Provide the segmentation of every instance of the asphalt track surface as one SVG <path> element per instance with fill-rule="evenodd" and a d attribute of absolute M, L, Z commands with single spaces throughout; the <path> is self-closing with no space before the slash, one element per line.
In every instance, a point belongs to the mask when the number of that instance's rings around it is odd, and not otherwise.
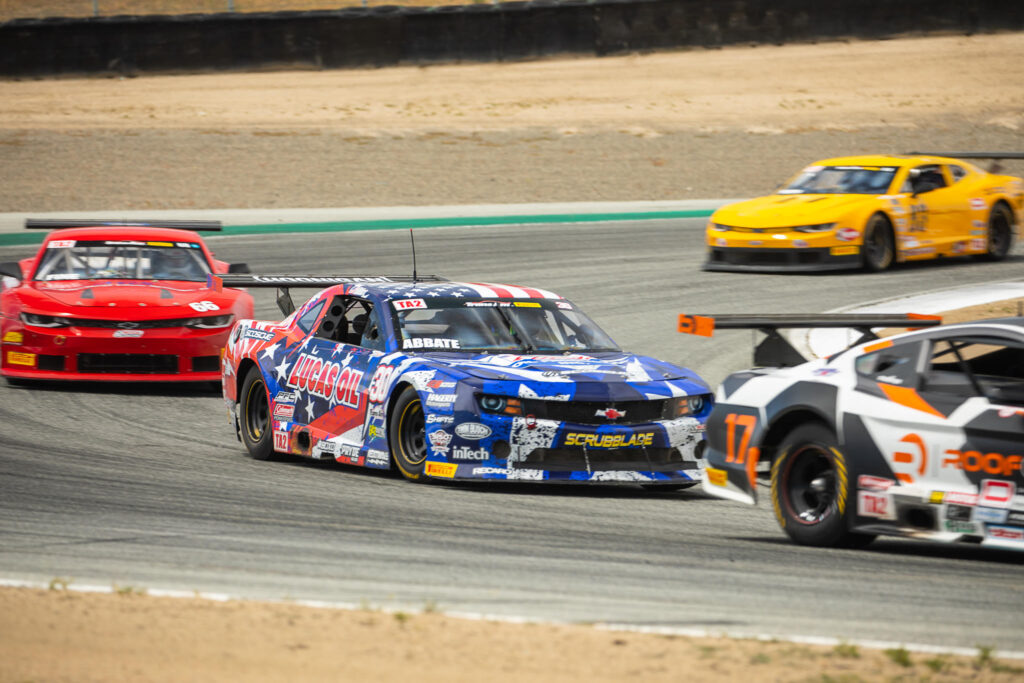
<path fill-rule="evenodd" d="M 886 538 L 861 551 L 807 549 L 787 542 L 766 505 L 755 508 L 709 498 L 698 489 L 657 495 L 628 485 L 608 488 L 410 484 L 392 476 L 329 463 L 251 461 L 234 437 L 220 395 L 193 389 L 153 386 L 60 385 L 33 389 L 0 385 L 0 578 L 46 581 L 60 576 L 76 583 L 210 591 L 257 598 L 322 600 L 359 604 L 746 634 L 803 635 L 954 647 L 994 646 L 1003 651 L 1024 652 L 1023 554 Z M 714 382 L 750 361 L 750 332 L 731 332 L 711 340 L 676 334 L 676 313 L 813 312 L 899 295 L 1021 277 L 1021 251 L 1002 264 L 966 262 L 894 268 L 890 273 L 787 276 L 701 273 L 703 219 L 625 223 L 423 230 L 417 234 L 418 271 L 467 280 L 528 284 L 557 291 L 580 304 L 626 348 L 684 363 Z M 410 273 L 409 234 L 397 231 L 210 238 L 219 258 L 250 263 L 255 273 Z M 276 317 L 271 290 L 258 290 L 257 316 Z M 3 248 L 0 261 L 26 255 L 32 248 Z"/>

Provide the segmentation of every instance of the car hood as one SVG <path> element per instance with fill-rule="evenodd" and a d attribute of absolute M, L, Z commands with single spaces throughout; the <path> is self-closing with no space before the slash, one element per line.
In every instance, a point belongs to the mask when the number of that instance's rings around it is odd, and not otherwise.
<path fill-rule="evenodd" d="M 731 204 L 721 208 L 712 215 L 712 222 L 734 227 L 786 227 L 833 222 L 838 220 L 851 208 L 874 199 L 875 195 L 806 194 L 794 195 L 776 194 Z"/>
<path fill-rule="evenodd" d="M 58 314 L 65 313 L 73 315 L 79 311 L 93 315 L 100 309 L 105 311 L 146 308 L 168 308 L 181 310 L 182 315 L 190 315 L 197 311 L 211 311 L 230 306 L 231 297 L 206 288 L 205 283 L 181 282 L 168 283 L 154 282 L 104 281 L 95 280 L 87 282 L 66 281 L 25 283 L 19 290 L 24 306 Z M 218 308 L 211 308 L 210 303 Z M 201 305 L 197 302 L 208 302 Z"/>
<path fill-rule="evenodd" d="M 631 394 L 643 386 L 658 387 L 657 393 L 664 393 L 670 384 L 676 388 L 668 392 L 676 395 L 710 393 L 709 386 L 691 370 L 657 359 L 625 353 L 600 354 L 555 355 L 480 355 L 460 358 L 449 354 L 436 354 L 433 359 L 466 376 L 493 382 L 513 381 L 532 387 L 537 395 L 557 394 L 568 384 L 597 391 L 598 387 L 629 386 Z M 607 388 L 597 393 L 607 394 Z"/>

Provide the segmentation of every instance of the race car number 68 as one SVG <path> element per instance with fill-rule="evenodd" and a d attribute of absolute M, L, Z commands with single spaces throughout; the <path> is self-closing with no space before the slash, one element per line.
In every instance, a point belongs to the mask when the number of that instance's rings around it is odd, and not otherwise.
<path fill-rule="evenodd" d="M 205 301 L 192 302 L 188 305 L 198 312 L 202 312 L 219 310 L 219 306 L 212 302 L 203 300 Z"/>

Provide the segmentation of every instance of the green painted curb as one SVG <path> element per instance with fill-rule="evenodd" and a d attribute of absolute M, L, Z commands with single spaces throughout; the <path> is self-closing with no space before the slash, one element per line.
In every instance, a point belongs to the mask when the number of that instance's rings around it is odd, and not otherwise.
<path fill-rule="evenodd" d="M 552 223 L 566 224 L 571 223 L 625 221 L 709 217 L 714 210 L 683 210 L 675 211 L 592 214 L 563 214 L 410 219 L 349 221 L 244 225 L 226 225 L 220 235 L 245 235 L 275 233 L 301 233 L 332 232 L 450 227 L 480 227 L 502 225 L 518 225 Z M 45 233 L 0 233 L 0 246 L 34 245 L 42 243 Z"/>

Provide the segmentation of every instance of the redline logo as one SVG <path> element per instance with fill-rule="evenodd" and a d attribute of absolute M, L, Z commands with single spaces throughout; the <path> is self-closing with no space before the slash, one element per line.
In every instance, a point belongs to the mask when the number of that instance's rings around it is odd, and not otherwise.
<path fill-rule="evenodd" d="M 1016 487 L 1014 483 L 1000 480 L 984 480 L 981 487 L 980 504 L 995 507 L 1006 508 L 1010 506 L 1016 492 Z"/>
<path fill-rule="evenodd" d="M 287 381 L 287 386 L 358 409 L 360 396 L 357 388 L 363 376 L 362 372 L 303 352 L 294 364 Z"/>

